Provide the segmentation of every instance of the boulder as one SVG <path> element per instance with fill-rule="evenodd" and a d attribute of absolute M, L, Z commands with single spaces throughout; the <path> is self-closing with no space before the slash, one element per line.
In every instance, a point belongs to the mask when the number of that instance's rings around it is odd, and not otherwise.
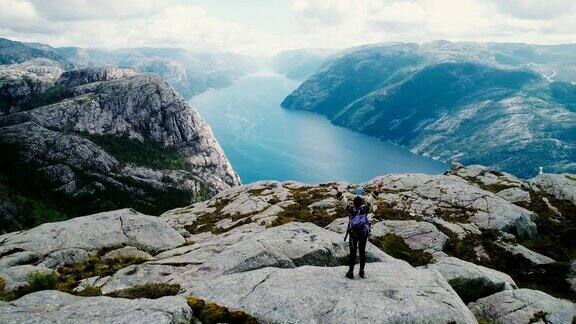
<path fill-rule="evenodd" d="M 569 301 L 553 297 L 543 292 L 529 289 L 518 289 L 505 291 L 486 297 L 468 305 L 469 308 L 479 320 L 493 321 L 504 324 L 527 323 L 536 323 L 565 324 L 574 323 L 576 316 L 576 304 Z"/>
<path fill-rule="evenodd" d="M 39 257 L 37 253 L 28 251 L 24 251 L 14 246 L 12 252 L 10 248 L 2 249 L 10 252 L 1 254 L 4 256 L 0 259 L 0 269 L 1 269 L 13 266 L 27 264 L 32 263 L 37 261 Z"/>
<path fill-rule="evenodd" d="M 89 250 L 78 248 L 68 248 L 66 249 L 58 250 L 51 253 L 39 264 L 49 268 L 58 268 L 62 266 L 76 264 L 88 260 L 92 256 L 97 255 L 97 249 Z"/>
<path fill-rule="evenodd" d="M 473 223 L 480 229 L 495 229 L 511 233 L 522 238 L 531 238 L 537 234 L 537 228 L 534 221 L 538 215 L 497 196 L 493 193 L 482 189 L 476 185 L 456 175 L 440 175 L 402 174 L 400 175 L 388 175 L 374 179 L 364 186 L 373 186 L 377 183 L 382 183 L 384 193 L 379 197 L 384 201 L 407 213 L 407 215 L 417 215 L 421 218 L 442 218 L 448 221 L 464 223 Z M 381 216 L 386 219 L 386 213 Z"/>
<path fill-rule="evenodd" d="M 390 221 L 386 220 L 374 224 L 372 228 L 372 235 L 376 237 L 379 236 L 383 236 L 386 234 L 393 234 L 401 237 L 410 248 L 414 250 L 422 250 L 430 252 L 441 251 L 443 250 L 449 241 L 449 238 L 432 224 L 427 222 L 420 222 L 411 220 L 407 221 Z"/>
<path fill-rule="evenodd" d="M 184 267 L 175 267 L 166 265 L 148 264 L 140 264 L 126 267 L 118 271 L 113 275 L 105 280 L 95 281 L 96 285 L 101 284 L 101 290 L 103 294 L 107 294 L 118 291 L 130 288 L 138 285 L 142 285 L 148 283 L 166 283 L 173 280 L 178 275 L 188 270 Z"/>
<path fill-rule="evenodd" d="M 576 175 L 570 174 L 540 174 L 534 178 L 529 181 L 547 193 L 551 195 L 555 198 L 559 200 L 565 200 L 570 202 L 576 206 Z"/>
<path fill-rule="evenodd" d="M 102 296 L 96 297 L 79 297 L 56 291 L 39 291 L 25 296 L 10 303 L 0 301 L 0 322 L 5 323 L 113 323 L 190 323 L 192 319 L 192 311 L 183 297 L 165 297 L 153 300 L 145 299 L 138 299 L 134 300 L 106 297 Z"/>
<path fill-rule="evenodd" d="M 146 252 L 142 251 L 137 248 L 130 246 L 126 246 L 119 249 L 116 249 L 109 252 L 102 256 L 102 259 L 106 259 L 129 258 L 133 258 L 142 259 L 148 261 L 155 259 L 153 256 Z"/>
<path fill-rule="evenodd" d="M 409 248 L 416 250 L 424 250 L 430 252 L 442 251 L 449 241 L 448 237 L 440 231 L 432 223 L 410 220 L 405 221 L 386 220 L 373 223 L 371 234 L 372 238 L 383 236 L 387 234 L 393 234 L 402 238 Z M 338 233 L 345 233 L 348 222 L 348 218 L 338 218 L 325 228 Z"/>
<path fill-rule="evenodd" d="M 20 265 L 2 269 L 0 271 L 0 277 L 4 279 L 6 291 L 13 291 L 18 289 L 24 287 L 28 286 L 28 276 L 34 272 L 38 272 L 46 274 L 55 272 L 52 270 L 41 266 L 27 265 Z"/>
<path fill-rule="evenodd" d="M 535 265 L 551 264 L 555 262 L 555 260 L 531 250 L 519 244 L 515 244 L 503 242 L 496 243 L 501 247 L 508 253 L 515 256 L 519 256 L 523 258 L 529 262 Z"/>
<path fill-rule="evenodd" d="M 120 270 L 105 281 L 99 281 L 102 285 L 102 292 L 105 294 L 145 283 L 177 283 L 184 287 L 189 287 L 206 277 L 215 277 L 225 274 L 249 271 L 266 267 L 291 268 L 307 265 L 326 266 L 346 265 L 348 261 L 348 243 L 343 241 L 341 236 L 310 223 L 290 223 L 258 232 L 240 228 L 215 236 L 208 241 L 180 247 L 158 254 L 156 260 L 142 264 L 130 266 Z M 369 243 L 367 249 L 367 262 L 402 262 L 389 256 Z"/>
<path fill-rule="evenodd" d="M 482 233 L 475 224 L 470 223 L 450 222 L 440 218 L 435 218 L 431 220 L 431 221 L 438 226 L 444 228 L 457 235 L 460 240 L 465 238 L 470 235 L 481 235 Z"/>
<path fill-rule="evenodd" d="M 8 237 L 0 246 L 5 249 L 18 249 L 22 251 L 3 257 L 0 261 L 1 263 L 7 258 L 13 258 L 17 254 L 31 253 L 42 261 L 46 260 L 45 265 L 52 267 L 64 263 L 71 257 L 74 262 L 83 259 L 75 257 L 82 254 L 77 250 L 91 251 L 128 245 L 150 253 L 156 253 L 177 247 L 185 243 L 185 239 L 174 229 L 163 220 L 157 217 L 145 215 L 129 209 L 123 209 L 114 211 L 101 213 L 72 219 L 60 222 L 46 223 L 27 231 Z M 32 261 L 32 258 L 27 257 L 18 263 L 23 264 L 27 261 Z"/>
<path fill-rule="evenodd" d="M 504 273 L 468 262 L 452 257 L 441 258 L 441 259 L 434 263 L 427 265 L 426 268 L 436 270 L 442 274 L 442 275 L 454 289 L 463 300 L 465 302 L 470 302 L 478 299 L 509 288 L 517 288 L 513 279 L 508 275 Z"/>
<path fill-rule="evenodd" d="M 531 197 L 529 192 L 517 187 L 513 187 L 513 188 L 504 189 L 496 193 L 497 196 L 515 204 L 522 203 L 530 203 L 531 201 Z"/>
<path fill-rule="evenodd" d="M 199 269 L 199 273 L 208 273 L 212 275 L 228 274 L 249 271 L 266 267 L 292 268 L 305 265 L 326 266 L 346 265 L 349 252 L 348 243 L 342 240 L 342 236 L 319 227 L 311 223 L 301 223 L 293 222 L 281 226 L 270 228 L 235 244 L 209 259 Z M 396 260 L 379 250 L 373 245 L 369 243 L 367 247 L 367 262 L 390 262 Z"/>
<path fill-rule="evenodd" d="M 350 280 L 344 277 L 347 267 L 327 267 L 305 266 L 290 269 L 268 268 L 231 274 L 198 282 L 184 293 L 232 308 L 241 310 L 266 323 L 350 323 L 393 322 L 476 323 L 474 317 L 441 275 L 434 271 L 415 269 L 403 262 L 369 263 L 366 279 Z"/>

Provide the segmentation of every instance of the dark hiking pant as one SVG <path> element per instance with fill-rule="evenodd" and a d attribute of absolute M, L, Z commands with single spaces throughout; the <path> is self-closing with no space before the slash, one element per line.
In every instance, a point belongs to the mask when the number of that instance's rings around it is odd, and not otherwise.
<path fill-rule="evenodd" d="M 349 242 L 349 247 L 350 251 L 349 258 L 349 272 L 353 272 L 356 261 L 357 250 L 359 250 L 360 260 L 360 271 L 364 271 L 366 260 L 366 251 L 367 238 L 355 238 L 351 235 Z"/>

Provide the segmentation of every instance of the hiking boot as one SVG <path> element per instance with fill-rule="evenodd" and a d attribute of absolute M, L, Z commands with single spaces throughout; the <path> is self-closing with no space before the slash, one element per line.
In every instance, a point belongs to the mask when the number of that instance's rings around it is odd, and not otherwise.
<path fill-rule="evenodd" d="M 345 276 L 349 279 L 353 279 L 354 277 L 353 273 L 352 271 L 348 271 Z"/>
<path fill-rule="evenodd" d="M 363 270 L 362 270 L 358 272 L 360 273 L 359 274 L 360 278 L 365 278 L 365 274 Z"/>

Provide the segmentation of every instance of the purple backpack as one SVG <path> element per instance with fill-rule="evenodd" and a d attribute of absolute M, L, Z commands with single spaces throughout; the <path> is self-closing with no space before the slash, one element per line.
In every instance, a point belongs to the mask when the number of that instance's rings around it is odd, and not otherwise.
<path fill-rule="evenodd" d="M 370 224 L 367 213 L 361 208 L 357 212 L 357 214 L 352 217 L 349 221 L 349 226 L 348 228 L 353 238 L 368 238 L 370 235 Z"/>

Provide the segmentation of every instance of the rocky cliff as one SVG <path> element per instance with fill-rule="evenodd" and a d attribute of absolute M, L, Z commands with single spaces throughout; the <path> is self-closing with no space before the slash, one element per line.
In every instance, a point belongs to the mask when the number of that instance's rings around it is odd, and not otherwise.
<path fill-rule="evenodd" d="M 161 77 L 150 74 L 140 74 L 128 69 L 102 67 L 63 71 L 56 61 L 41 60 L 0 67 L 0 144 L 4 153 L 1 159 L 2 232 L 11 229 L 25 228 L 46 221 L 124 207 L 132 207 L 144 212 L 154 214 L 198 200 L 204 199 L 222 190 L 239 184 L 239 180 L 209 128 L 194 110 Z"/>
<path fill-rule="evenodd" d="M 537 175 L 540 166 L 553 173 L 575 172 L 576 150 L 574 138 L 576 123 L 574 100 L 576 93 L 575 56 L 576 46 L 542 46 L 519 44 L 456 43 L 438 41 L 423 44 L 403 43 L 385 43 L 355 47 L 329 57 L 321 68 L 283 101 L 282 106 L 289 109 L 307 110 L 324 114 L 334 123 L 366 134 L 410 148 L 414 152 L 446 161 L 488 165 L 527 178 Z"/>
<path fill-rule="evenodd" d="M 247 323 L 358 322 L 404 323 L 408 322 L 459 323 L 493 322 L 510 323 L 572 323 L 576 317 L 576 292 L 573 287 L 575 250 L 576 176 L 568 174 L 544 174 L 527 181 L 480 166 L 457 166 L 443 175 L 400 174 L 382 176 L 361 185 L 369 189 L 382 182 L 383 189 L 377 200 L 368 252 L 367 278 L 345 279 L 347 243 L 342 240 L 346 222 L 330 184 L 311 185 L 302 183 L 265 181 L 225 190 L 211 199 L 153 217 L 126 209 L 86 216 L 62 222 L 45 224 L 27 231 L 10 233 L 0 236 L 0 283 L 1 287 L 0 322 L 21 322 L 39 321 L 74 322 L 78 321 L 187 323 L 191 321 Z M 352 185 L 339 182 L 340 189 Z"/>

